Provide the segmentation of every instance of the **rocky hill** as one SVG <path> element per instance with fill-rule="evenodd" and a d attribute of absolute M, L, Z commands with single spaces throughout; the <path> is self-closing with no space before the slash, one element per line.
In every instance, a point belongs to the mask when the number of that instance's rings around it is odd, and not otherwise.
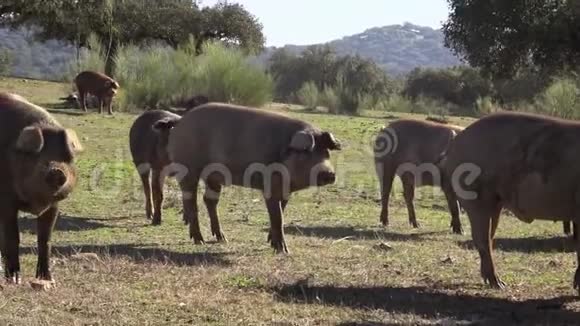
<path fill-rule="evenodd" d="M 375 61 L 388 72 L 392 74 L 404 74 L 417 67 L 447 67 L 461 64 L 460 60 L 452 54 L 450 50 L 444 47 L 442 31 L 415 25 L 408 23 L 401 25 L 394 25 L 372 28 L 361 33 L 328 42 L 336 51 L 340 55 L 358 55 Z M 287 45 L 283 47 L 293 53 L 299 53 L 307 46 Z M 270 46 L 260 57 L 260 61 L 265 62 L 276 48 Z"/>

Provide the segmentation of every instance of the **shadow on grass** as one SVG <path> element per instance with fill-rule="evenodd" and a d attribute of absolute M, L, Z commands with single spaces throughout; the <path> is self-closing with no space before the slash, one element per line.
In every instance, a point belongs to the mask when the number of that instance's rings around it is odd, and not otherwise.
<path fill-rule="evenodd" d="M 574 244 L 571 237 L 556 236 L 558 237 L 547 238 L 539 237 L 509 238 L 496 238 L 494 241 L 494 250 L 499 250 L 507 252 L 518 252 L 531 253 L 542 252 L 546 253 L 555 252 L 575 252 Z M 458 241 L 459 246 L 467 249 L 476 250 L 472 240 L 467 240 L 463 241 Z"/>
<path fill-rule="evenodd" d="M 54 230 L 65 231 L 78 231 L 95 230 L 103 228 L 115 228 L 115 226 L 106 224 L 100 221 L 113 221 L 107 219 L 91 218 L 77 217 L 62 215 L 58 217 L 55 225 Z M 37 227 L 37 218 L 32 216 L 26 216 L 20 218 L 18 223 L 21 231 L 25 231 L 33 233 L 36 233 Z"/>
<path fill-rule="evenodd" d="M 330 305 L 368 310 L 380 309 L 390 313 L 419 315 L 431 319 L 437 319 L 448 318 L 489 325 L 522 323 L 528 324 L 576 324 L 580 317 L 580 313 L 564 309 L 564 305 L 569 302 L 575 301 L 576 297 L 566 297 L 539 299 L 520 301 L 512 301 L 507 299 L 437 292 L 424 287 L 346 287 L 324 286 L 310 286 L 298 282 L 294 284 L 285 284 L 276 286 L 271 289 L 275 294 L 276 299 L 282 302 L 289 303 Z M 355 322 L 343 325 L 357 325 Z"/>
<path fill-rule="evenodd" d="M 422 241 L 424 237 L 440 234 L 447 234 L 447 231 L 435 232 L 424 232 L 409 234 L 396 233 L 383 230 L 361 229 L 356 229 L 353 227 L 344 227 L 338 226 L 334 227 L 320 226 L 309 226 L 287 225 L 284 232 L 292 235 L 312 237 L 339 239 L 350 237 L 358 240 L 365 239 L 375 239 L 393 241 Z M 270 229 L 264 229 L 266 233 Z"/>
<path fill-rule="evenodd" d="M 197 253 L 193 252 L 189 253 L 176 252 L 154 247 L 157 244 L 145 245 L 123 244 L 113 244 L 111 245 L 82 245 L 60 246 L 52 246 L 53 257 L 71 258 L 73 255 L 81 253 L 94 253 L 99 256 L 125 258 L 137 263 L 151 263 L 174 264 L 180 266 L 192 266 L 209 265 L 230 266 L 231 262 L 226 257 L 227 253 Z M 25 254 L 36 254 L 36 247 L 24 247 L 21 251 Z"/>

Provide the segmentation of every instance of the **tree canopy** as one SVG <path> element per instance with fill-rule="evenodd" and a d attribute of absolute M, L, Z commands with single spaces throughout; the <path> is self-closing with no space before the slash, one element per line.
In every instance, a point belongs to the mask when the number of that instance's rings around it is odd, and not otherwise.
<path fill-rule="evenodd" d="M 294 55 L 283 49 L 276 50 L 272 55 L 269 61 L 269 70 L 276 79 L 276 98 L 280 100 L 291 100 L 292 96 L 307 82 L 313 82 L 320 90 L 327 86 L 336 86 L 341 79 L 345 86 L 357 94 L 371 94 L 375 96 L 379 96 L 392 93 L 394 89 L 393 81 L 387 75 L 375 62 L 358 56 L 338 56 L 330 45 L 316 45 L 308 47 L 298 55 Z"/>
<path fill-rule="evenodd" d="M 218 39 L 241 47 L 249 52 L 256 52 L 263 48 L 265 42 L 260 22 L 240 4 L 219 3 L 214 6 L 201 9 L 195 1 L 179 0 L 3 0 L 0 6 L 0 23 L 14 27 L 23 25 L 40 27 L 36 35 L 41 39 L 62 39 L 81 46 L 86 46 L 89 35 L 95 33 L 108 51 L 108 73 L 112 73 L 112 59 L 119 44 L 136 43 L 154 39 L 161 40 L 176 48 L 192 36 L 196 39 L 198 54 L 202 48 L 202 43 L 209 39 Z"/>
<path fill-rule="evenodd" d="M 448 0 L 451 12 L 448 21 L 444 24 L 445 44 L 473 66 L 482 68 L 484 73 L 488 73 L 498 77 L 512 77 L 519 69 L 532 67 L 546 71 L 556 71 L 572 67 L 577 67 L 580 62 L 580 2 L 573 0 L 514 0 L 510 1 L 488 0 Z"/>

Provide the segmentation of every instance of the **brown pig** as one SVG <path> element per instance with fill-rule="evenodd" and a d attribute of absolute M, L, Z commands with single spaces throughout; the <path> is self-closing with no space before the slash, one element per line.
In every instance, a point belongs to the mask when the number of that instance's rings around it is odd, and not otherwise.
<path fill-rule="evenodd" d="M 530 114 L 508 112 L 491 114 L 473 123 L 455 138 L 441 164 L 445 174 L 451 178 L 453 191 L 470 219 L 473 241 L 479 253 L 481 274 L 485 282 L 495 288 L 504 288 L 505 284 L 498 275 L 492 256 L 492 244 L 502 208 L 509 210 L 520 220 L 531 224 L 535 220 L 570 221 L 577 225 L 580 220 L 580 131 L 580 122 Z M 580 290 L 580 265 L 576 270 L 573 287 Z M 578 258 L 580 264 L 580 240 L 577 236 L 575 240 Z"/>
<path fill-rule="evenodd" d="M 87 93 L 96 96 L 99 102 L 99 113 L 102 113 L 104 105 L 107 105 L 108 114 L 112 114 L 112 101 L 116 94 L 120 86 L 114 79 L 102 73 L 91 71 L 83 71 L 75 77 L 74 82 L 78 91 L 81 106 L 85 112 L 87 110 L 86 101 Z"/>
<path fill-rule="evenodd" d="M 20 241 L 18 221 L 18 212 L 22 211 L 37 215 L 38 259 L 36 273 L 37 279 L 52 281 L 49 269 L 50 241 L 52 230 L 58 215 L 58 203 L 67 197 L 75 187 L 77 175 L 74 160 L 77 153 L 81 151 L 82 147 L 74 131 L 64 128 L 44 109 L 31 103 L 17 95 L 0 92 L 0 181 L 0 243 L 1 254 L 4 259 L 5 277 L 11 282 L 20 283 L 19 245 Z"/>
<path fill-rule="evenodd" d="M 151 110 L 143 113 L 136 119 L 130 129 L 129 135 L 130 143 L 130 149 L 133 161 L 141 178 L 145 197 L 145 202 L 146 218 L 151 219 L 153 225 L 161 225 L 164 180 L 167 175 L 165 172 L 170 163 L 166 147 L 170 129 L 174 127 L 181 117 L 176 114 L 162 110 Z"/>
<path fill-rule="evenodd" d="M 381 202 L 382 208 L 380 218 L 381 223 L 386 226 L 389 222 L 388 204 L 393 181 L 396 174 L 401 179 L 403 186 L 403 193 L 408 212 L 409 223 L 415 228 L 419 227 L 416 217 L 413 201 L 415 188 L 427 185 L 441 187 L 444 192 L 451 215 L 451 225 L 453 232 L 458 234 L 462 233 L 458 204 L 453 192 L 449 187 L 444 187 L 445 180 L 441 180 L 441 172 L 436 164 L 455 136 L 462 131 L 462 127 L 421 120 L 407 119 L 399 119 L 382 128 L 375 139 L 374 148 L 376 172 L 379 180 L 381 191 Z"/>
<path fill-rule="evenodd" d="M 321 130 L 306 122 L 280 114 L 242 106 L 217 103 L 207 103 L 187 112 L 170 132 L 168 150 L 171 161 L 177 166 L 187 169 L 187 176 L 178 179 L 182 190 L 184 219 L 189 222 L 190 236 L 196 244 L 204 243 L 199 226 L 197 201 L 196 197 L 199 179 L 203 180 L 206 185 L 204 200 L 210 218 L 212 234 L 220 241 L 227 241 L 220 227 L 217 212 L 217 206 L 222 185 L 231 185 L 262 190 L 270 221 L 270 230 L 268 239 L 277 253 L 288 253 L 284 237 L 283 226 L 283 212 L 291 193 L 313 186 L 324 186 L 335 182 L 335 173 L 330 163 L 330 150 L 341 150 L 341 145 L 331 133 Z"/>

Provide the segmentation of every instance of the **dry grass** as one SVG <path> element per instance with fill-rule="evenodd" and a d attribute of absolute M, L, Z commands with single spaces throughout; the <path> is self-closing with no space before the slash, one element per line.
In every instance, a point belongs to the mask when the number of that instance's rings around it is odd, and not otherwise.
<path fill-rule="evenodd" d="M 230 242 L 226 244 L 211 243 L 198 247 L 190 242 L 180 216 L 180 201 L 174 179 L 168 182 L 166 208 L 162 226 L 152 227 L 145 218 L 140 185 L 128 151 L 128 129 L 136 115 L 117 114 L 112 118 L 92 113 L 79 115 L 73 110 L 60 110 L 55 115 L 65 125 L 76 129 L 86 149 L 78 162 L 82 180 L 71 198 L 65 202 L 53 239 L 53 271 L 58 287 L 45 293 L 34 290 L 29 286 L 36 262 L 35 221 L 30 215 L 21 217 L 23 274 L 24 284 L 19 286 L 2 285 L 0 292 L 0 325 L 293 325 L 510 324 L 574 324 L 580 319 L 580 304 L 573 296 L 572 279 L 576 264 L 570 239 L 563 238 L 561 223 L 541 222 L 526 224 L 504 213 L 498 232 L 494 255 L 500 274 L 510 286 L 504 291 L 488 290 L 479 277 L 479 258 L 471 245 L 469 222 L 462 216 L 465 236 L 453 235 L 449 227 L 449 217 L 441 191 L 424 188 L 417 194 L 416 207 L 421 229 L 414 230 L 409 226 L 398 180 L 391 200 L 392 224 L 387 230 L 379 226 L 378 186 L 374 173 L 369 142 L 386 119 L 378 116 L 357 118 L 304 112 L 275 104 L 269 109 L 282 110 L 333 131 L 347 146 L 333 158 L 339 177 L 337 185 L 297 193 L 287 207 L 286 222 L 287 243 L 291 252 L 288 257 L 276 256 L 266 242 L 268 219 L 259 193 L 239 188 L 226 188 L 219 209 L 223 230 Z M 0 80 L 0 88 L 18 92 L 48 107 L 58 107 L 58 97 L 65 95 L 63 85 L 32 81 Z M 206 211 L 202 209 L 200 217 L 204 236 L 211 241 Z M 471 119 L 452 119 L 453 124 L 467 125 Z"/>

